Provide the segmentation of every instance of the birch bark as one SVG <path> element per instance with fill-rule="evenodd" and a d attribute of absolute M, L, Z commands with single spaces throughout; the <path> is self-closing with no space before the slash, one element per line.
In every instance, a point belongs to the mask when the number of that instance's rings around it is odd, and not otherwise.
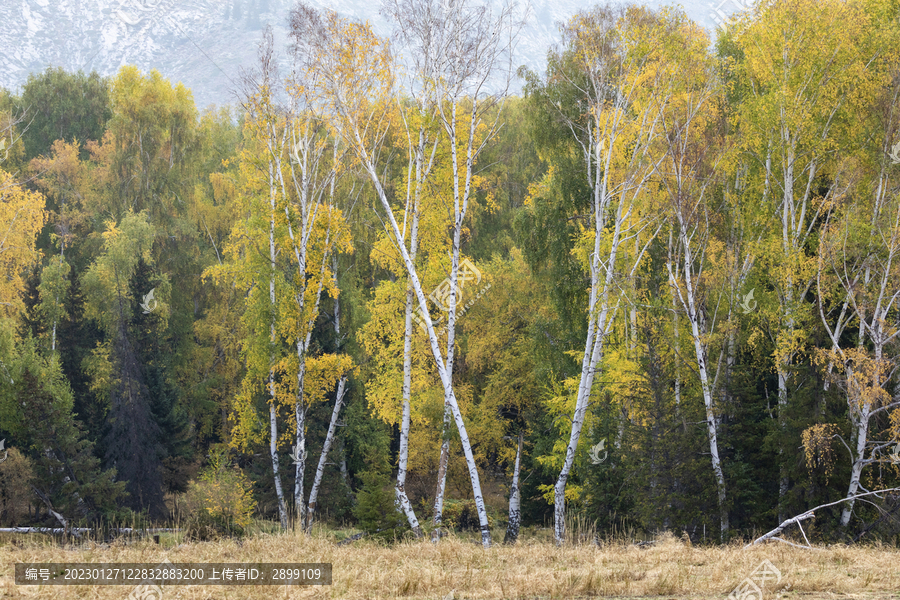
<path fill-rule="evenodd" d="M 521 513 L 520 508 L 519 474 L 520 470 L 520 462 L 524 438 L 524 431 L 520 431 L 518 437 L 517 451 L 514 466 L 512 481 L 510 488 L 509 507 L 509 519 L 504 544 L 515 544 L 519 535 Z"/>

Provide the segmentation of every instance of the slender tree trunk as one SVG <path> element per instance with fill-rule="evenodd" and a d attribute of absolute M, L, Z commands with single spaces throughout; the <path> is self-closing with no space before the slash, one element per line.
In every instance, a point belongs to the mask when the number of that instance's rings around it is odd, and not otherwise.
<path fill-rule="evenodd" d="M 707 333 L 705 327 L 701 330 L 701 315 L 697 306 L 696 293 L 693 274 L 694 263 L 688 234 L 682 225 L 680 236 L 684 254 L 684 293 L 677 291 L 689 319 L 697 364 L 697 369 L 700 380 L 706 415 L 707 430 L 712 466 L 717 485 L 718 504 L 720 513 L 720 530 L 723 541 L 729 529 L 729 518 L 726 503 L 726 486 L 718 448 L 718 425 L 713 398 L 713 386 L 710 380 L 707 362 L 707 351 L 704 345 L 704 340 Z M 674 279 L 674 275 L 670 270 L 670 276 L 673 287 L 677 287 L 679 283 Z"/>
<path fill-rule="evenodd" d="M 306 516 L 306 533 L 311 533 L 319 488 L 323 477 L 327 457 L 333 443 L 345 392 L 347 380 L 347 376 L 342 376 L 338 383 L 334 406 L 322 450 L 317 467 L 310 493 Z M 334 298 L 334 326 L 337 347 L 340 347 L 341 342 L 340 319 L 340 305 L 339 296 Z M 337 273 L 337 258 L 334 254 L 332 258 L 333 271 L 336 281 Z"/>
<path fill-rule="evenodd" d="M 441 536 L 440 528 L 442 524 L 442 515 L 448 465 L 449 461 L 449 445 L 450 409 L 449 405 L 445 400 L 444 409 L 444 414 L 442 428 L 442 441 L 440 450 L 437 477 L 435 499 L 433 511 L 433 524 L 435 531 L 432 537 L 432 541 L 438 541 Z"/>
<path fill-rule="evenodd" d="M 418 521 L 411 503 L 406 493 L 405 489 L 408 461 L 408 448 L 410 417 L 410 405 L 408 399 L 404 399 L 403 406 L 403 413 L 401 426 L 400 453 L 398 464 L 397 484 L 395 490 L 397 501 L 405 515 L 409 523 L 411 529 L 417 538 L 422 538 L 424 534 Z"/>
<path fill-rule="evenodd" d="M 852 419 L 856 441 L 853 462 L 851 466 L 851 476 L 847 494 L 847 498 L 853 498 L 859 489 L 861 474 L 866 463 L 865 458 L 869 420 L 871 409 L 868 405 L 862 404 L 858 413 Z M 854 504 L 854 499 L 846 502 L 842 511 L 840 523 L 844 528 L 849 524 Z M 851 410 L 851 414 L 856 411 Z"/>
<path fill-rule="evenodd" d="M 519 475 L 520 469 L 520 462 L 524 438 L 524 432 L 520 430 L 518 438 L 517 451 L 514 466 L 512 482 L 510 489 L 509 506 L 509 518 L 508 525 L 504 541 L 505 544 L 515 544 L 518 538 L 520 526 L 520 518 L 521 514 L 520 507 Z"/>
<path fill-rule="evenodd" d="M 447 472 L 449 459 L 449 446 L 450 448 L 449 436 L 450 418 L 451 414 L 449 403 L 445 401 L 444 408 L 444 415 L 442 429 L 442 442 L 440 450 L 435 499 L 433 514 L 433 523 L 435 530 L 432 541 L 436 541 L 440 539 L 440 533 L 439 529 L 442 523 L 442 514 Z"/>
<path fill-rule="evenodd" d="M 786 430 L 786 412 L 788 400 L 788 384 L 789 374 L 787 370 L 790 360 L 786 358 L 779 358 L 777 368 L 778 394 L 778 408 L 779 428 L 782 433 Z M 779 447 L 778 453 L 781 459 L 779 482 L 779 522 L 783 521 L 785 516 L 785 508 L 786 498 L 789 487 L 789 480 L 783 458 L 784 454 L 783 442 Z M 785 329 L 790 332 L 792 326 L 792 320 L 789 319 Z"/>
<path fill-rule="evenodd" d="M 471 449 L 471 445 L 459 407 L 452 389 L 452 377 L 440 349 L 435 331 L 429 315 L 427 301 L 415 267 L 403 242 L 403 237 L 394 217 L 391 206 L 374 165 L 365 152 L 363 142 L 357 130 L 356 144 L 361 150 L 360 157 L 373 183 L 391 228 L 396 244 L 413 285 L 420 307 L 424 314 L 426 327 L 432 352 L 445 393 L 449 400 L 451 410 L 460 438 L 473 489 L 473 495 L 478 512 L 482 535 L 482 542 L 485 547 L 489 547 L 491 543 L 490 532 L 476 463 Z"/>
<path fill-rule="evenodd" d="M 343 437 L 340 438 L 340 471 L 342 480 L 345 486 L 349 488 L 350 484 L 349 479 L 349 474 L 347 466 L 346 455 L 346 449 L 343 441 Z"/>
<path fill-rule="evenodd" d="M 408 287 L 406 304 L 404 349 L 402 417 L 400 431 L 400 442 L 397 481 L 395 489 L 395 493 L 399 506 L 404 513 L 414 534 L 420 539 L 423 535 L 422 530 L 405 490 L 408 462 L 408 448 L 411 413 L 410 400 L 411 374 L 412 301 L 412 289 Z"/>
<path fill-rule="evenodd" d="M 405 489 L 408 465 L 408 450 L 411 414 L 411 376 L 413 324 L 412 319 L 414 296 L 412 285 L 408 281 L 406 290 L 403 368 L 402 408 L 397 481 L 395 492 L 398 504 L 406 517 L 411 529 L 417 538 L 422 538 L 424 534 Z M 418 143 L 415 154 L 415 167 L 416 179 L 415 200 L 413 204 L 412 219 L 410 234 L 410 261 L 415 261 L 417 250 L 420 190 L 423 176 L 424 130 L 420 129 Z"/>
<path fill-rule="evenodd" d="M 274 379 L 274 370 L 270 369 L 269 375 L 270 409 L 270 453 L 280 521 L 282 530 L 287 530 L 288 522 L 287 512 L 279 469 L 279 460 L 277 448 L 278 435 L 277 420 L 277 398 Z M 269 234 L 270 268 L 273 273 L 270 277 L 269 288 L 270 302 L 274 314 L 276 301 L 274 273 L 276 268 L 275 230 L 276 190 L 272 162 L 269 161 L 270 205 L 271 210 Z M 270 330 L 271 340 L 275 341 L 275 326 L 274 317 Z"/>
<path fill-rule="evenodd" d="M 316 506 L 318 492 L 324 473 L 327 456 L 331 448 L 334 438 L 337 425 L 338 419 L 344 396 L 347 377 L 343 376 L 339 381 L 337 389 L 335 404 L 332 414 L 322 451 L 319 459 L 313 484 L 311 488 L 310 493 L 306 516 L 306 532 L 311 533 Z"/>
<path fill-rule="evenodd" d="M 572 427 L 563 465 L 554 488 L 554 532 L 557 545 L 561 545 L 565 539 L 565 490 L 569 474 L 574 463 L 574 459 L 587 408 L 596 367 L 600 360 L 603 348 L 604 332 L 600 331 L 593 332 L 589 331 L 588 340 L 589 345 L 584 354 L 580 384 L 577 393 L 575 410 L 572 422 Z M 606 321 L 606 308 L 603 312 L 603 321 Z M 591 324 L 591 329 L 596 325 Z"/>
<path fill-rule="evenodd" d="M 595 230 L 594 250 L 591 260 L 591 289 L 588 307 L 588 328 L 570 435 L 563 464 L 554 488 L 554 531 L 556 544 L 561 545 L 565 539 L 565 490 L 574 459 L 589 402 L 596 369 L 601 359 L 608 327 L 618 309 L 610 306 L 609 293 L 613 280 L 621 238 L 624 208 L 621 201 L 618 206 L 608 259 L 604 265 L 605 275 L 601 285 L 601 265 L 600 256 L 602 235 L 606 222 L 604 214 L 608 200 L 606 196 L 606 180 L 594 185 L 594 200 L 593 215 Z"/>
<path fill-rule="evenodd" d="M 277 424 L 277 414 L 274 384 L 274 374 L 270 370 L 269 381 L 269 386 L 271 397 L 269 408 L 270 410 L 269 418 L 270 432 L 269 448 L 273 471 L 275 488 L 278 505 L 279 518 L 282 530 L 287 530 L 287 515 L 279 468 L 279 458 L 277 448 L 278 431 Z"/>
<path fill-rule="evenodd" d="M 294 403 L 296 424 L 294 453 L 293 457 L 295 472 L 294 499 L 294 511 L 295 527 L 305 531 L 307 522 L 305 495 L 305 469 L 308 453 L 306 449 L 305 422 L 307 409 L 305 405 L 303 388 L 305 373 L 305 352 L 299 339 L 297 345 L 297 352 L 300 365 L 298 372 L 298 389 Z"/>

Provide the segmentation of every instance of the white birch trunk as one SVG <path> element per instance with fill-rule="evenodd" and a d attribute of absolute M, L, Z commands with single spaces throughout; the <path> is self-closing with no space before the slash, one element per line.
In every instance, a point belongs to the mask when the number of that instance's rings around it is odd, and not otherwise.
<path fill-rule="evenodd" d="M 346 389 L 347 375 L 340 377 L 337 388 L 334 406 L 313 481 L 307 506 L 306 521 L 306 532 L 311 534 L 319 488 L 324 475 L 326 460 L 334 440 L 336 429 L 338 425 L 338 420 Z M 340 305 L 339 296 L 334 298 L 334 327 L 337 347 L 340 347 L 341 342 L 340 317 Z M 332 254 L 332 270 L 336 283 L 337 277 L 337 257 Z M 345 463 L 341 464 L 345 467 Z"/>
<path fill-rule="evenodd" d="M 305 425 L 306 409 L 303 398 L 303 385 L 305 373 L 305 352 L 299 339 L 297 345 L 297 352 L 300 363 L 298 370 L 298 389 L 295 400 L 295 440 L 294 457 L 295 475 L 294 496 L 295 518 L 296 527 L 303 529 L 306 522 L 306 509 L 304 485 L 306 459 L 308 454 L 306 450 Z"/>
<path fill-rule="evenodd" d="M 716 415 L 707 363 L 707 353 L 703 342 L 707 332 L 700 329 L 700 317 L 696 303 L 696 295 L 692 275 L 693 260 L 686 232 L 682 229 L 681 237 L 684 250 L 684 295 L 679 289 L 679 296 L 682 300 L 691 326 L 692 341 L 694 346 L 706 415 L 708 439 L 713 470 L 717 485 L 721 535 L 723 540 L 729 528 L 729 519 L 726 504 L 726 487 L 718 447 L 718 431 Z M 678 285 L 672 276 L 673 285 Z"/>
<path fill-rule="evenodd" d="M 867 456 L 869 423 L 878 413 L 887 411 L 900 404 L 885 388 L 890 384 L 890 371 L 884 371 L 884 346 L 900 333 L 885 331 L 885 325 L 896 321 L 895 305 L 900 295 L 896 285 L 895 258 L 900 249 L 900 203 L 895 207 L 893 215 L 879 215 L 883 208 L 876 199 L 871 221 L 873 230 L 869 252 L 880 260 L 866 261 L 860 266 L 854 262 L 856 257 L 844 256 L 845 265 L 837 264 L 832 266 L 843 292 L 841 311 L 832 326 L 822 308 L 821 271 L 817 276 L 820 297 L 819 306 L 820 317 L 832 342 L 832 350 L 844 364 L 844 382 L 849 415 L 853 431 L 851 455 L 851 471 L 846 503 L 842 511 L 840 523 L 844 527 L 849 525 L 854 505 L 854 497 L 861 488 L 861 476 L 864 468 L 878 459 Z M 874 357 L 872 391 L 865 391 L 870 382 L 855 379 L 867 377 L 866 369 L 857 370 L 839 343 L 844 329 L 854 318 L 859 320 L 857 351 L 864 356 L 866 339 L 872 343 Z M 856 224 L 852 219 L 843 227 L 852 229 Z M 880 398 L 872 393 L 879 388 L 882 394 Z M 829 364 L 828 373 L 832 371 L 833 364 Z"/>
<path fill-rule="evenodd" d="M 440 539 L 440 529 L 442 522 L 442 514 L 447 472 L 449 459 L 449 432 L 451 412 L 449 405 L 445 399 L 442 429 L 442 440 L 439 457 L 435 499 L 433 511 L 433 524 L 435 533 L 431 541 L 436 541 Z"/>
<path fill-rule="evenodd" d="M 490 126 L 475 149 L 475 132 L 486 110 L 498 102 L 497 98 L 484 93 L 483 87 L 512 45 L 517 29 L 509 5 L 503 8 L 498 18 L 485 20 L 484 13 L 462 1 L 452 5 L 409 7 L 387 2 L 385 10 L 398 20 L 400 27 L 400 42 L 413 47 L 412 94 L 420 109 L 436 113 L 449 137 L 447 141 L 453 155 L 453 176 L 454 232 L 453 263 L 450 279 L 454 288 L 458 280 L 459 244 L 471 186 L 472 167 L 479 153 L 498 130 L 497 122 Z M 452 360 L 456 302 L 455 295 L 451 297 L 447 354 L 445 358 L 428 311 L 427 299 L 376 167 L 378 149 L 388 130 L 382 106 L 372 109 L 377 112 L 359 115 L 357 111 L 370 109 L 357 102 L 354 90 L 348 92 L 341 74 L 335 69 L 317 81 L 328 97 L 339 130 L 353 148 L 372 182 L 384 212 L 385 226 L 393 244 L 399 251 L 423 315 L 431 349 L 449 408 L 460 436 L 480 523 L 483 546 L 490 547 L 491 539 L 479 476 L 467 431 L 453 390 L 452 375 Z M 460 187 L 457 155 L 456 108 L 464 103 L 470 103 L 464 186 Z M 391 96 L 395 91 L 388 82 L 373 74 L 364 80 Z M 308 64 L 311 71 L 331 68 L 323 60 Z M 303 32 L 299 32 L 298 43 L 306 42 Z M 311 39 L 311 45 L 321 48 L 317 39 Z M 331 39 L 325 27 L 320 32 Z M 452 108 L 452 117 L 445 114 Z"/>
<path fill-rule="evenodd" d="M 609 254 L 605 262 L 600 255 L 604 229 L 608 226 L 606 215 L 612 199 L 609 189 L 609 173 L 617 132 L 611 133 L 608 147 L 603 156 L 602 143 L 594 138 L 591 130 L 585 149 L 585 159 L 589 182 L 593 191 L 592 219 L 594 226 L 594 246 L 590 261 L 591 285 L 588 308 L 588 327 L 570 434 L 562 467 L 554 488 L 554 532 L 557 545 L 561 545 L 565 539 L 565 489 L 573 464 L 591 394 L 596 369 L 602 357 L 605 338 L 618 309 L 618 304 L 612 305 L 610 296 L 616 273 L 619 250 L 623 240 L 623 231 L 634 207 L 629 201 L 627 191 L 621 191 L 614 219 Z M 631 198 L 632 203 L 646 179 L 632 184 Z M 646 249 L 646 245 L 633 259 L 632 274 Z M 601 176 L 601 160 L 606 163 Z"/>
<path fill-rule="evenodd" d="M 490 547 L 491 541 L 490 532 L 478 472 L 467 431 L 452 388 L 452 381 L 444 360 L 428 309 L 427 299 L 425 295 L 414 264 L 403 241 L 403 237 L 375 166 L 370 159 L 358 130 L 352 132 L 355 137 L 355 145 L 367 173 L 372 181 L 386 217 L 395 246 L 399 251 L 415 292 L 424 320 L 432 352 L 445 394 L 449 399 L 450 409 L 459 434 L 473 490 L 474 499 L 478 513 L 482 535 L 482 542 L 485 547 Z"/>
<path fill-rule="evenodd" d="M 405 486 L 408 466 L 408 452 L 411 412 L 410 402 L 411 388 L 411 357 L 413 292 L 411 286 L 407 286 L 405 316 L 404 351 L 402 401 L 402 413 L 400 431 L 400 440 L 397 481 L 395 489 L 398 504 L 405 515 L 410 526 L 417 538 L 421 538 L 423 534 L 422 530 L 405 490 Z M 413 218 L 411 257 L 415 255 L 417 225 L 418 217 L 415 212 Z"/>
<path fill-rule="evenodd" d="M 504 544 L 515 544 L 519 535 L 521 511 L 520 510 L 520 502 L 519 479 L 521 453 L 523 449 L 524 431 L 519 431 L 517 449 L 510 492 L 509 503 L 509 519 Z"/>
<path fill-rule="evenodd" d="M 868 428 L 871 409 L 868 405 L 863 405 L 857 414 L 851 417 L 856 439 L 853 460 L 851 467 L 851 475 L 847 495 L 848 499 L 842 511 L 840 523 L 844 528 L 849 524 L 854 504 L 853 498 L 859 489 L 861 474 L 864 467 L 867 463 L 865 456 Z"/>
<path fill-rule="evenodd" d="M 287 530 L 288 524 L 287 513 L 279 468 L 279 458 L 277 448 L 278 433 L 277 420 L 277 398 L 274 379 L 274 370 L 270 368 L 268 385 L 270 394 L 270 412 L 269 416 L 270 424 L 270 455 L 272 463 L 275 489 L 278 505 L 279 519 L 283 531 Z M 274 273 L 276 268 L 275 230 L 276 190 L 275 185 L 274 167 L 270 159 L 269 166 L 270 204 L 269 250 L 270 268 L 272 272 L 269 283 L 269 293 L 273 314 L 273 321 L 270 328 L 270 334 L 274 343 L 275 331 L 274 315 L 276 302 Z"/>
<path fill-rule="evenodd" d="M 411 413 L 410 401 L 411 397 L 412 343 L 413 326 L 412 317 L 414 298 L 412 287 L 408 282 L 406 292 L 404 332 L 402 407 L 397 481 L 395 492 L 398 504 L 406 517 L 411 529 L 417 538 L 422 538 L 424 534 L 405 489 L 408 466 L 408 453 Z M 425 131 L 420 127 L 418 139 L 411 162 L 415 162 L 415 186 L 410 235 L 410 260 L 414 263 L 417 251 L 419 215 L 421 192 L 421 188 L 430 170 L 431 164 L 426 167 L 423 163 L 425 147 Z M 412 167 L 408 172 L 407 207 L 409 207 L 412 181 Z"/>
<path fill-rule="evenodd" d="M 311 487 L 306 515 L 306 532 L 311 533 L 316 507 L 318 491 L 323 478 L 327 456 L 332 446 L 345 391 L 347 376 L 340 377 L 337 389 L 335 403 L 323 447 L 317 466 L 312 487 Z"/>

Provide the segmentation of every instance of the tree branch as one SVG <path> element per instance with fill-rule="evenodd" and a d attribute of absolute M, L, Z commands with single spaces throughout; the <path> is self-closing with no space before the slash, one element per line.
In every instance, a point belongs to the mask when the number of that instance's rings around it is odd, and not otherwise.
<path fill-rule="evenodd" d="M 856 495 L 818 506 L 790 519 L 783 521 L 779 526 L 748 544 L 743 548 L 745 549 L 753 545 L 772 539 L 776 539 L 791 544 L 775 536 L 780 533 L 788 526 L 796 523 L 800 528 L 800 523 L 804 520 L 815 517 L 815 511 L 842 503 L 848 501 L 852 501 L 862 497 L 883 493 L 900 491 L 900 488 L 888 488 L 890 489 L 878 490 Z M 811 546 L 796 546 L 802 548 L 815 549 Z"/>

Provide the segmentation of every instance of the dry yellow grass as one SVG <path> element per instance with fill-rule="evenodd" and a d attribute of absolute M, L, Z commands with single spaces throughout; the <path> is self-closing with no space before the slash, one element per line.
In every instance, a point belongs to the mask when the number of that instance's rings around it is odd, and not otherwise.
<path fill-rule="evenodd" d="M 131 586 L 16 586 L 13 567 L 16 562 L 142 562 L 156 564 L 167 558 L 170 562 L 333 562 L 332 586 L 296 587 L 246 586 L 173 586 L 164 588 L 163 599 L 288 598 L 416 598 L 453 599 L 617 597 L 654 596 L 664 598 L 724 598 L 766 558 L 783 573 L 778 588 L 791 587 L 782 598 L 833 598 L 900 599 L 900 551 L 894 548 L 864 547 L 831 547 L 812 552 L 776 543 L 744 550 L 738 545 L 696 548 L 668 535 L 647 549 L 617 544 L 556 547 L 544 541 L 525 541 L 512 548 L 499 545 L 486 550 L 468 540 L 453 537 L 433 546 L 430 542 L 407 542 L 388 548 L 364 541 L 340 547 L 325 532 L 312 536 L 255 534 L 239 543 L 233 540 L 179 545 L 168 549 L 150 542 L 65 548 L 45 542 L 29 541 L 0 545 L 0 593 L 9 598 L 94 598 L 125 599 L 131 591 Z M 769 589 L 764 600 L 774 599 L 777 594 Z"/>

